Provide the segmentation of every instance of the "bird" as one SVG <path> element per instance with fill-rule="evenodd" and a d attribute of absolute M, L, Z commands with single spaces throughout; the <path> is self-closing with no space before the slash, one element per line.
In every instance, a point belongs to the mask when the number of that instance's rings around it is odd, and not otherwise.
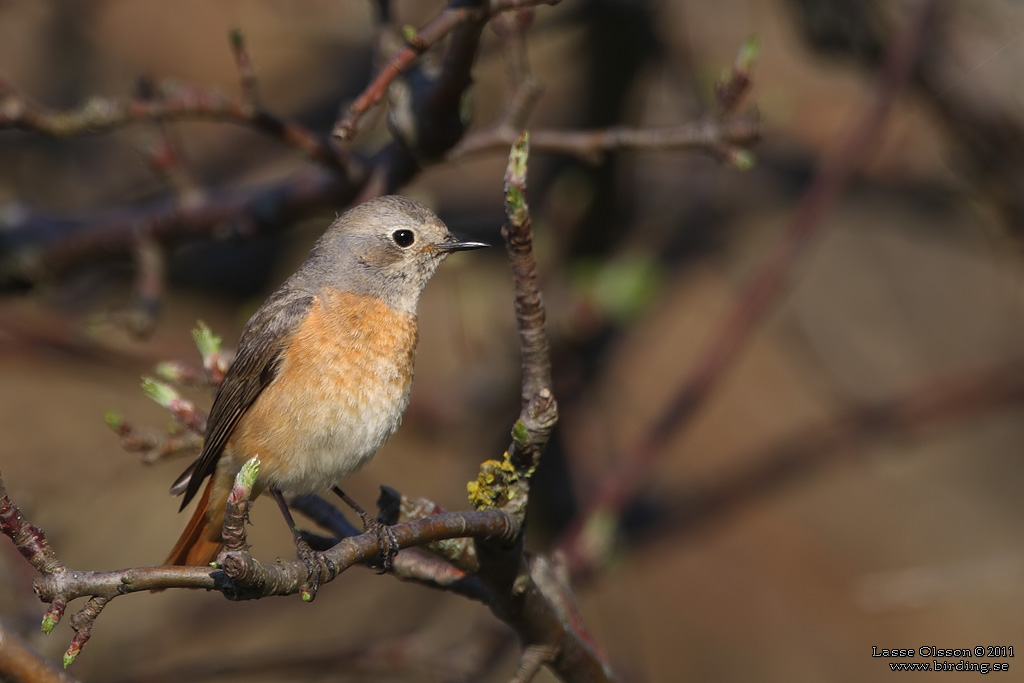
<path fill-rule="evenodd" d="M 417 305 L 423 289 L 442 261 L 451 253 L 487 247 L 486 243 L 458 240 L 432 211 L 413 199 L 392 195 L 370 199 L 340 215 L 323 233 L 299 268 L 262 304 L 243 328 L 235 357 L 215 395 L 199 456 L 172 484 L 171 494 L 183 494 L 182 511 L 208 480 L 196 508 L 164 564 L 199 567 L 213 563 L 223 546 L 222 531 L 225 505 L 236 475 L 245 461 L 258 456 L 260 465 L 252 496 L 270 490 L 290 520 L 280 492 L 314 493 L 336 488 L 341 481 L 368 462 L 398 427 L 409 401 L 418 336 Z"/>

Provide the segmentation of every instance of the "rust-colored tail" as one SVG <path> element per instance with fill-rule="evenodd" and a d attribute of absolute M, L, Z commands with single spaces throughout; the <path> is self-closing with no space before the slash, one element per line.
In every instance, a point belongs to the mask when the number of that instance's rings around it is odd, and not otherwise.
<path fill-rule="evenodd" d="M 206 566 L 215 560 L 223 545 L 221 534 L 226 496 L 217 495 L 213 497 L 222 499 L 211 502 L 216 476 L 212 476 L 209 480 L 193 514 L 174 547 L 165 561 L 165 565 L 180 566 Z"/>

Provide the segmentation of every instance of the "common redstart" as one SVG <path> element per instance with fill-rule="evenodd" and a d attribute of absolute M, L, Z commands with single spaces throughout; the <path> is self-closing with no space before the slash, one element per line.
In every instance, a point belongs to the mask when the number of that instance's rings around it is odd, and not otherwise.
<path fill-rule="evenodd" d="M 364 465 L 396 430 L 409 400 L 418 335 L 416 309 L 422 290 L 439 265 L 450 253 L 486 247 L 484 243 L 458 241 L 435 214 L 416 201 L 394 195 L 372 199 L 346 212 L 325 231 L 299 269 L 272 294 L 244 326 L 235 359 L 218 390 L 211 409 L 201 454 L 172 485 L 172 494 L 184 493 L 182 510 L 197 493 L 204 479 L 210 477 L 193 515 L 165 563 L 172 565 L 207 565 L 221 550 L 224 509 L 235 476 L 244 462 L 257 455 L 261 463 L 253 496 L 267 489 L 300 493 L 324 492 Z"/>

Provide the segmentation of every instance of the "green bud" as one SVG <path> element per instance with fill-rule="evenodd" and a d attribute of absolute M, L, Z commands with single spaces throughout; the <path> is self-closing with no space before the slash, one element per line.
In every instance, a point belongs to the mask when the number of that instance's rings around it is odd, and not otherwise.
<path fill-rule="evenodd" d="M 741 47 L 736 59 L 735 68 L 742 73 L 749 73 L 752 69 L 759 55 L 759 38 L 756 36 L 750 36 Z"/>
<path fill-rule="evenodd" d="M 511 148 L 505 175 L 506 213 L 510 221 L 515 224 L 521 224 L 528 218 L 528 208 L 525 196 L 527 165 L 529 150 L 529 132 L 525 130 Z"/>
<path fill-rule="evenodd" d="M 520 446 L 526 446 L 529 442 L 529 433 L 525 423 L 521 420 L 517 420 L 512 429 L 512 437 L 515 443 Z"/>
<path fill-rule="evenodd" d="M 236 477 L 235 482 L 236 486 L 242 486 L 250 489 L 254 486 L 260 467 L 260 461 L 259 457 L 253 457 L 244 463 Z"/>
<path fill-rule="evenodd" d="M 167 384 L 148 377 L 143 377 L 141 386 L 144 392 L 148 396 L 159 405 L 166 408 L 170 407 L 171 403 L 179 398 L 178 393 L 171 387 Z"/>
<path fill-rule="evenodd" d="M 753 169 L 756 164 L 756 157 L 751 151 L 744 149 L 735 149 L 730 151 L 729 158 L 734 167 L 741 171 L 749 171 Z"/>
<path fill-rule="evenodd" d="M 104 419 L 108 426 L 115 430 L 119 430 L 125 422 L 119 414 L 112 410 L 107 410 L 104 414 Z"/>
<path fill-rule="evenodd" d="M 211 329 L 202 321 L 198 321 L 197 326 L 193 331 L 193 337 L 200 353 L 204 360 L 210 356 L 220 352 L 222 339 L 212 333 Z"/>

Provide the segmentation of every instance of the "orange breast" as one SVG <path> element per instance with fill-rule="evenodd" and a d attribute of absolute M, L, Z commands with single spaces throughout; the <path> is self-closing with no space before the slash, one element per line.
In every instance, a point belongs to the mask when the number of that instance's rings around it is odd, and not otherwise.
<path fill-rule="evenodd" d="M 239 463 L 257 454 L 261 459 L 261 483 L 292 491 L 322 491 L 337 483 L 368 460 L 397 428 L 408 402 L 417 337 L 416 316 L 395 311 L 373 297 L 351 293 L 333 292 L 320 295 L 307 318 L 294 333 L 275 380 L 263 391 L 238 424 L 232 437 L 232 458 Z"/>

